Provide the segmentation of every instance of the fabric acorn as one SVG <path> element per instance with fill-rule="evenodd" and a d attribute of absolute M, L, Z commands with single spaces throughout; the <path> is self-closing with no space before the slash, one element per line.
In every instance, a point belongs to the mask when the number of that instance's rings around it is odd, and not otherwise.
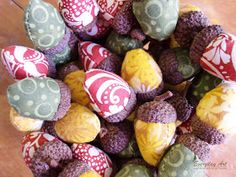
<path fill-rule="evenodd" d="M 13 126 L 18 130 L 23 132 L 27 132 L 36 131 L 40 130 L 44 122 L 43 120 L 33 119 L 26 117 L 20 116 L 13 107 L 12 109 L 11 107 L 10 112 L 10 121 Z"/>
<path fill-rule="evenodd" d="M 75 32 L 85 31 L 87 29 L 91 28 L 91 27 L 95 22 L 96 24 L 97 16 L 99 11 L 99 7 L 96 1 L 94 0 L 87 0 L 86 2 L 82 0 L 75 1 L 65 0 L 60 0 L 59 3 L 59 10 L 67 25 Z"/>
<path fill-rule="evenodd" d="M 9 104 L 22 116 L 31 118 L 36 119 L 52 121 L 55 121 L 63 118 L 70 106 L 71 95 L 68 87 L 62 82 L 58 80 L 54 80 L 50 78 L 44 77 L 46 78 L 26 78 L 15 83 L 9 86 L 7 92 L 7 96 Z"/>
<path fill-rule="evenodd" d="M 64 63 L 70 60 L 73 54 L 77 44 L 77 38 L 69 28 L 67 28 L 62 18 L 56 8 L 50 4 L 41 0 L 30 0 L 28 5 L 25 11 L 25 15 L 24 19 L 25 29 L 29 38 L 33 43 L 36 48 L 43 52 L 48 59 L 53 61 L 55 64 L 59 64 Z"/>
<path fill-rule="evenodd" d="M 53 141 L 57 141 L 59 139 L 57 139 L 51 135 L 46 133 L 40 132 L 31 132 L 33 133 L 29 133 L 24 136 L 22 142 L 22 155 L 24 160 L 26 164 L 26 165 L 30 167 L 32 163 L 32 159 L 36 150 L 41 146 L 46 143 L 49 142 Z"/>
<path fill-rule="evenodd" d="M 223 80 L 236 82 L 236 57 L 235 59 L 236 53 L 236 37 L 230 34 L 224 32 L 221 26 L 217 25 L 213 25 L 208 27 L 204 29 L 199 33 L 196 36 L 190 49 L 190 55 L 193 60 L 200 63 L 201 67 L 208 72 L 213 75 Z"/>
<path fill-rule="evenodd" d="M 187 97 L 189 101 L 192 105 L 194 107 L 196 107 L 197 106 L 199 102 L 205 94 L 206 93 L 211 90 L 218 86 L 222 81 L 222 80 L 212 75 L 205 71 L 203 71 L 197 75 L 192 82 L 187 93 Z"/>
<path fill-rule="evenodd" d="M 84 66 L 85 71 L 87 71 L 91 69 L 100 69 L 104 70 L 118 74 L 120 73 L 121 66 L 122 62 L 120 58 L 114 54 L 113 54 L 108 50 L 100 45 L 95 43 L 86 41 L 87 42 L 82 42 L 78 45 L 80 45 L 79 54 L 80 52 L 80 58 Z"/>
<path fill-rule="evenodd" d="M 87 164 L 96 172 L 102 177 L 110 177 L 112 172 L 112 162 L 108 156 L 102 151 L 96 147 L 89 144 L 73 144 L 72 147 L 71 147 L 74 159 L 78 160 Z"/>
<path fill-rule="evenodd" d="M 236 84 L 227 82 L 222 84 L 221 84 L 214 89 L 205 94 L 203 98 L 200 101 L 196 109 L 196 115 L 193 119 L 191 125 L 193 129 L 193 133 L 200 138 L 210 144 L 222 144 L 224 141 L 227 135 L 231 135 L 235 133 L 235 124 L 236 126 L 235 120 L 236 106 L 235 102 L 236 96 Z"/>
<path fill-rule="evenodd" d="M 197 33 L 198 33 L 203 29 L 208 26 L 209 26 L 210 23 L 208 19 L 204 14 L 202 11 L 191 11 L 189 12 L 183 13 L 179 18 L 177 23 L 176 28 L 174 32 L 174 37 L 178 44 L 183 48 L 188 48 L 190 47 L 193 40 Z"/>
<path fill-rule="evenodd" d="M 178 177 L 185 177 L 183 176 L 192 177 L 200 177 L 204 176 L 205 172 L 205 169 L 202 165 L 203 163 L 208 161 L 209 157 L 210 149 L 209 145 L 206 142 L 202 141 L 193 135 L 191 134 L 187 134 L 185 135 L 181 135 L 177 140 L 177 144 L 174 144 L 170 149 L 165 155 L 161 161 L 159 167 L 158 177 L 169 177 L 173 176 Z"/>
<path fill-rule="evenodd" d="M 128 35 L 120 35 L 113 31 L 112 31 L 108 37 L 106 41 L 106 45 L 107 49 L 108 49 L 112 52 L 120 56 L 124 56 L 126 53 L 127 52 L 133 49 L 140 48 L 144 47 L 142 41 L 135 39 L 134 39 Z"/>
<path fill-rule="evenodd" d="M 100 131 L 100 122 L 97 116 L 91 111 L 87 108 L 81 105 L 74 103 L 72 103 L 70 108 L 65 116 L 60 120 L 56 122 L 54 127 L 57 134 L 60 138 L 66 142 L 71 143 L 84 143 L 93 141 L 96 137 Z"/>
<path fill-rule="evenodd" d="M 155 96 L 159 94 L 163 88 L 162 83 L 162 75 L 161 71 L 159 67 L 153 58 L 146 52 L 142 49 L 135 49 L 128 52 L 127 53 L 123 62 L 122 66 L 121 75 L 124 80 L 133 88 L 137 95 L 137 99 L 142 102 L 154 100 Z"/>
<path fill-rule="evenodd" d="M 134 0 L 133 5 L 133 12 L 142 29 L 144 33 L 152 38 L 157 40 L 160 41 L 164 40 L 170 37 L 170 36 L 174 31 L 177 23 L 179 11 L 179 1 L 177 0 L 171 0 L 167 1 L 163 0 L 155 1 L 157 0 Z"/>
<path fill-rule="evenodd" d="M 163 95 L 157 96 L 155 100 L 151 102 L 147 102 L 142 105 L 138 108 L 135 122 L 134 126 L 135 130 L 135 134 L 138 146 L 142 156 L 147 163 L 155 167 L 159 162 L 166 150 L 170 145 L 175 133 L 176 127 L 176 123 L 177 115 L 176 111 L 173 106 L 164 100 L 172 96 L 171 92 L 167 92 Z"/>
<path fill-rule="evenodd" d="M 85 72 L 82 70 L 77 70 L 73 71 L 72 69 L 72 72 L 67 72 L 65 78 L 64 77 L 64 82 L 69 88 L 71 92 L 71 96 L 72 102 L 77 103 L 90 108 L 90 101 L 89 97 L 85 91 L 83 85 L 83 84 L 85 80 Z"/>
<path fill-rule="evenodd" d="M 105 152 L 113 154 L 117 154 L 121 152 L 126 148 L 127 148 L 129 143 L 131 139 L 131 131 L 128 123 L 125 121 L 118 123 L 113 124 L 103 121 L 102 126 L 100 134 L 99 132 L 100 142 L 102 147 Z"/>
<path fill-rule="evenodd" d="M 136 104 L 136 96 L 132 88 L 130 88 L 128 84 L 121 78 L 117 75 L 103 70 L 97 69 L 92 69 L 87 71 L 85 77 L 84 88 L 89 96 L 91 103 L 91 105 L 96 112 L 108 122 L 118 122 L 122 121 L 128 117 L 132 112 L 135 108 Z"/>
<path fill-rule="evenodd" d="M 121 177 L 125 176 L 132 177 L 153 177 L 153 175 L 149 169 L 143 165 L 133 164 L 128 164 L 124 166 L 115 176 L 116 177 Z"/>
<path fill-rule="evenodd" d="M 52 141 L 45 143 L 36 150 L 33 156 L 32 160 L 32 164 L 30 168 L 34 176 L 35 177 L 57 177 L 59 174 L 63 169 L 72 159 L 72 153 L 70 147 L 66 144 L 59 140 L 55 141 Z"/>
<path fill-rule="evenodd" d="M 160 67 L 163 74 L 164 81 L 170 84 L 175 85 L 176 85 L 193 77 L 200 71 L 200 67 L 199 64 L 192 62 L 190 58 L 189 57 L 189 52 L 187 49 L 179 48 L 175 48 L 173 49 L 168 49 L 164 51 L 161 55 L 159 61 L 158 59 L 158 64 Z"/>
<path fill-rule="evenodd" d="M 36 50 L 29 48 L 26 47 L 13 45 L 14 46 L 9 46 L 5 48 L 1 51 L 1 60 L 3 64 L 9 73 L 14 79 L 19 80 L 23 79 L 27 77 L 45 77 L 48 75 L 49 71 L 49 64 L 48 60 L 44 55 L 44 54 Z"/>
<path fill-rule="evenodd" d="M 74 160 L 74 161 L 68 164 L 59 175 L 58 177 L 101 177 L 101 176 L 89 167 L 89 165 L 83 162 L 76 160 Z"/>

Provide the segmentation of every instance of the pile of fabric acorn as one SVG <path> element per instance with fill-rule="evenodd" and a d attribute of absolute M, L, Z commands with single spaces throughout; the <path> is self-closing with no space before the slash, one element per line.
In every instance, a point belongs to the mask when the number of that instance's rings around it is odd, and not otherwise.
<path fill-rule="evenodd" d="M 59 11 L 50 4 L 42 0 L 30 0 L 25 12 L 24 24 L 28 36 L 36 49 L 15 45 L 4 48 L 1 53 L 1 60 L 6 69 L 16 82 L 8 87 L 7 94 L 8 101 L 11 106 L 10 117 L 11 123 L 20 131 L 25 132 L 22 143 L 23 158 L 35 177 L 141 177 L 202 177 L 205 173 L 203 164 L 209 160 L 209 156 L 212 145 L 222 144 L 227 137 L 233 134 L 236 127 L 236 39 L 233 35 L 226 33 L 220 25 L 211 24 L 209 20 L 199 8 L 192 5 L 179 4 L 178 0 L 75 0 L 60 0 L 58 6 Z"/>

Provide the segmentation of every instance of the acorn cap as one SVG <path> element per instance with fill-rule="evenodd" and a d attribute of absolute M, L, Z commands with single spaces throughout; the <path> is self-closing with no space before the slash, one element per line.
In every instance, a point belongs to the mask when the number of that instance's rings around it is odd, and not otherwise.
<path fill-rule="evenodd" d="M 57 72 L 56 65 L 53 60 L 49 59 L 48 62 L 49 66 L 48 64 L 48 77 L 55 78 L 56 78 Z"/>
<path fill-rule="evenodd" d="M 193 130 L 193 134 L 194 134 L 201 139 L 206 142 L 213 145 L 217 144 L 221 144 L 224 143 L 226 136 L 218 130 L 203 122 L 196 116 L 194 116 L 192 120 L 191 125 Z"/>
<path fill-rule="evenodd" d="M 133 26 L 135 19 L 134 15 L 132 11 L 132 5 L 133 1 L 126 1 L 122 7 L 116 14 L 113 20 L 112 25 L 113 29 L 119 34 L 121 35 L 125 35 L 129 33 Z"/>
<path fill-rule="evenodd" d="M 64 117 L 69 109 L 71 105 L 71 93 L 69 87 L 64 83 L 62 81 L 56 80 L 56 81 L 58 84 L 60 88 L 60 92 L 61 96 L 60 103 L 58 107 L 57 111 L 54 116 L 52 120 L 55 121 L 56 121 Z"/>
<path fill-rule="evenodd" d="M 187 121 L 189 118 L 192 112 L 193 107 L 189 104 L 187 99 L 179 94 L 178 92 L 175 92 L 173 96 L 170 98 L 166 100 L 169 103 L 174 107 L 177 113 L 177 119 L 183 122 Z"/>
<path fill-rule="evenodd" d="M 220 34 L 223 32 L 223 28 L 219 25 L 213 25 L 205 28 L 201 31 L 195 36 L 191 46 L 190 49 L 190 58 L 195 62 L 199 63 L 199 61 L 201 58 L 206 48 L 210 43 L 213 40 Z"/>
<path fill-rule="evenodd" d="M 159 61 L 158 59 L 158 64 L 161 70 L 163 75 L 163 79 L 167 82 L 174 85 L 178 84 L 184 81 L 183 75 L 178 71 L 178 63 L 176 55 L 174 51 L 175 50 L 170 49 L 166 49 L 161 55 Z"/>
<path fill-rule="evenodd" d="M 131 137 L 131 133 L 130 128 L 128 123 L 124 121 L 119 123 L 111 124 L 104 121 L 99 135 L 100 135 L 100 140 L 102 147 L 105 152 L 113 154 L 117 154 L 124 150 L 128 145 L 130 141 Z"/>
<path fill-rule="evenodd" d="M 162 100 L 165 100 L 161 98 L 163 96 L 166 96 L 164 95 L 169 93 L 168 92 L 164 94 L 160 96 L 159 96 L 161 99 L 158 101 L 155 100 L 151 102 L 147 102 L 140 106 L 137 111 L 137 119 L 141 120 L 145 122 L 152 123 L 161 123 L 166 124 L 175 122 L 177 118 L 177 114 L 175 109 L 172 105 L 165 101 Z"/>
<path fill-rule="evenodd" d="M 200 159 L 204 162 L 208 162 L 210 158 L 210 145 L 207 143 L 201 140 L 192 134 L 183 134 L 185 135 L 180 135 L 177 139 L 177 143 L 183 144 L 186 147 L 196 154 L 199 158 Z"/>
<path fill-rule="evenodd" d="M 69 74 L 75 71 L 79 70 L 79 68 L 75 62 L 71 62 L 66 64 L 64 65 L 63 65 L 58 69 L 57 76 L 60 80 L 64 80 L 65 77 Z"/>
<path fill-rule="evenodd" d="M 52 141 L 46 143 L 38 148 L 34 154 L 32 161 L 32 164 L 31 169 L 35 177 L 55 177 L 61 172 L 63 168 L 72 158 L 72 153 L 70 148 L 64 143 L 60 141 Z"/>
<path fill-rule="evenodd" d="M 209 21 L 207 17 L 200 11 L 190 11 L 190 12 L 183 14 L 179 19 L 174 33 L 176 41 L 177 41 L 180 46 L 186 48 L 190 47 L 191 44 L 193 39 L 194 39 L 194 36 L 204 28 L 208 26 L 209 25 Z"/>
<path fill-rule="evenodd" d="M 91 169 L 88 164 L 85 163 L 77 160 L 74 160 L 74 161 L 68 164 L 59 175 L 58 177 L 79 177 L 89 171 L 91 171 Z M 92 174 L 90 174 L 91 176 L 94 173 L 94 175 L 94 176 L 91 177 L 99 177 L 99 174 L 95 175 L 97 173 L 93 172 L 91 172 Z M 89 173 L 88 176 L 89 177 L 90 177 L 89 175 Z"/>
<path fill-rule="evenodd" d="M 146 38 L 146 36 L 140 28 L 134 28 L 136 29 L 132 29 L 130 33 L 130 36 L 134 39 L 136 39 L 140 41 L 144 41 Z"/>
<path fill-rule="evenodd" d="M 144 103 L 146 102 L 153 101 L 156 96 L 161 94 L 163 92 L 164 88 L 164 82 L 162 82 L 159 87 L 151 91 L 143 93 L 139 92 L 140 93 L 136 93 L 137 98 L 138 102 Z"/>
<path fill-rule="evenodd" d="M 102 61 L 100 62 L 96 68 L 115 73 L 115 74 L 120 75 L 121 68 L 122 62 L 122 60 L 117 55 L 113 54 L 111 54 Z"/>

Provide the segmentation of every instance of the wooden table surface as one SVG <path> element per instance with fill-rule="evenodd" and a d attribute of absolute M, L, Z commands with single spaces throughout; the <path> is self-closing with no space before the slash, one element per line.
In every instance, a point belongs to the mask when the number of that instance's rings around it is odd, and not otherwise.
<path fill-rule="evenodd" d="M 5 71 L 1 64 L 0 69 L 0 177 L 32 177 L 30 170 L 25 165 L 21 155 L 21 144 L 22 134 L 18 132 L 10 125 L 9 118 L 9 106 L 6 99 L 6 90 L 8 85 L 13 82 Z M 27 6 L 28 0 L 0 0 L 0 49 L 13 44 L 32 47 L 31 42 L 26 37 L 23 25 L 23 9 Z M 181 0 L 185 3 L 191 2 L 194 4 L 199 6 L 207 14 L 209 18 L 222 25 L 230 33 L 236 34 L 236 11 L 235 0 L 200 0 L 202 1 L 194 0 Z M 223 145 L 214 147 L 212 151 L 212 158 L 211 163 L 207 166 L 214 169 L 208 169 L 208 177 L 236 177 L 236 157 L 235 153 L 236 145 L 235 137 L 228 138 L 227 142 Z M 50 2 L 56 5 L 57 0 L 50 0 Z"/>

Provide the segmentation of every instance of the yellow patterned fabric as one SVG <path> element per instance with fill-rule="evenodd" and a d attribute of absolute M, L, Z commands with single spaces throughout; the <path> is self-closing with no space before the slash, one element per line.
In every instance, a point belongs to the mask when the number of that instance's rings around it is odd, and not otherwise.
<path fill-rule="evenodd" d="M 42 126 L 44 121 L 43 120 L 33 119 L 26 117 L 24 117 L 18 114 L 14 108 L 11 108 L 10 113 L 10 121 L 13 126 L 18 130 L 23 132 L 27 132 L 36 131 L 40 130 Z"/>
<path fill-rule="evenodd" d="M 175 123 L 166 124 L 156 123 L 147 123 L 143 121 L 139 120 L 138 119 L 135 123 L 135 134 L 138 146 L 144 160 L 149 164 L 153 166 L 157 166 L 166 149 L 168 148 L 173 137 L 175 133 L 176 126 Z"/>
<path fill-rule="evenodd" d="M 85 77 L 85 72 L 83 70 L 79 70 L 74 72 L 73 72 L 69 74 L 65 77 L 64 81 L 67 85 L 70 88 L 71 92 L 72 101 L 76 103 L 78 103 L 85 106 L 89 107 L 90 102 L 89 98 L 84 89 L 83 86 L 84 81 Z"/>
<path fill-rule="evenodd" d="M 146 52 L 142 49 L 135 49 L 128 52 L 127 53 L 124 60 L 122 67 L 121 73 L 122 77 L 135 91 L 139 93 L 143 93 L 151 91 L 157 88 L 158 88 L 162 81 L 162 75 L 161 71 L 159 67 L 153 58 Z"/>
<path fill-rule="evenodd" d="M 235 132 L 236 128 L 236 84 L 232 83 L 225 83 L 220 85 L 206 94 L 201 100 L 197 108 L 196 112 L 198 117 L 205 123 L 209 125 L 223 133 L 231 133 Z"/>
<path fill-rule="evenodd" d="M 69 110 L 66 115 L 63 119 L 61 119 L 55 123 L 55 129 L 58 136 L 65 141 L 71 143 L 84 143 L 93 141 L 96 137 L 97 135 L 100 131 L 100 122 L 97 116 L 91 111 L 87 108 L 81 105 L 74 103 L 73 102 Z"/>
<path fill-rule="evenodd" d="M 95 172 L 91 170 L 89 171 L 88 171 L 80 175 L 79 177 L 102 177 L 100 175 Z"/>

